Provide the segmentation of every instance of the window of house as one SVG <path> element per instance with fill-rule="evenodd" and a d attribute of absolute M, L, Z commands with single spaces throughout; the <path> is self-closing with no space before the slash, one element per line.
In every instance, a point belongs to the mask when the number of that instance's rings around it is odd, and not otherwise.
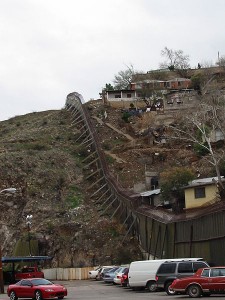
<path fill-rule="evenodd" d="M 196 188 L 195 189 L 195 198 L 205 198 L 205 187 L 198 187 Z"/>
<path fill-rule="evenodd" d="M 116 98 L 121 98 L 121 95 L 120 94 L 116 94 L 115 97 Z"/>
<path fill-rule="evenodd" d="M 170 87 L 171 86 L 169 81 L 168 83 L 167 81 L 167 87 Z"/>
<path fill-rule="evenodd" d="M 127 94 L 127 98 L 131 98 L 131 94 Z"/>

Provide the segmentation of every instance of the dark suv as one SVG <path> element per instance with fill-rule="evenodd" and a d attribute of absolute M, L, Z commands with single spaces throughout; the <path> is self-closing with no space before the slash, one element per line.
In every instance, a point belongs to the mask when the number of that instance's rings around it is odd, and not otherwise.
<path fill-rule="evenodd" d="M 173 295 L 176 293 L 170 290 L 170 286 L 174 279 L 179 278 L 191 276 L 200 268 L 208 267 L 209 265 L 204 261 L 188 260 L 184 260 L 186 261 L 168 261 L 161 264 L 158 269 L 156 273 L 156 278 L 157 288 L 160 289 L 164 289 L 168 295 Z"/>

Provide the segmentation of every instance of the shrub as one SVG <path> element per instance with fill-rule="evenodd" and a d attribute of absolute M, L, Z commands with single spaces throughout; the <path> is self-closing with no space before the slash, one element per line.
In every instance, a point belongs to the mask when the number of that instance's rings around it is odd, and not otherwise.
<path fill-rule="evenodd" d="M 122 119 L 127 123 L 129 123 L 130 114 L 128 112 L 124 112 L 122 116 Z"/>
<path fill-rule="evenodd" d="M 163 200 L 168 201 L 172 204 L 173 202 L 178 207 L 182 208 L 183 204 L 184 196 L 184 192 L 183 187 L 188 184 L 188 182 L 194 179 L 194 174 L 192 170 L 188 168 L 184 168 L 174 167 L 167 171 L 165 171 L 160 174 L 161 190 L 161 196 Z M 176 206 L 175 209 L 176 211 Z"/>
<path fill-rule="evenodd" d="M 209 152 L 210 151 L 206 148 L 207 146 L 207 144 L 206 143 L 202 145 L 197 143 L 195 144 L 194 144 L 193 148 L 195 153 L 199 156 L 204 156 L 208 154 Z M 206 147 L 203 146 L 205 145 Z"/>
<path fill-rule="evenodd" d="M 75 208 L 77 207 L 82 203 L 83 199 L 82 195 L 78 188 L 76 186 L 72 186 L 71 188 L 70 186 L 69 192 L 67 196 L 66 200 L 69 204 L 70 208 Z"/>

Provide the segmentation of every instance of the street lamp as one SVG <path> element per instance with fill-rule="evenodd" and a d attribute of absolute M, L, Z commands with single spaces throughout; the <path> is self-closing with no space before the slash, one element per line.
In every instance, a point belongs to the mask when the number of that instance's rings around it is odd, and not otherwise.
<path fill-rule="evenodd" d="M 31 249 L 31 243 L 30 230 L 31 228 L 33 215 L 27 215 L 26 218 L 26 223 L 28 232 L 28 236 L 29 252 L 30 256 L 32 256 Z"/>
<path fill-rule="evenodd" d="M 2 250 L 0 245 L 0 293 L 4 294 L 4 283 L 3 276 L 2 261 Z M 10 193 L 14 193 L 16 192 L 16 188 L 6 188 L 2 190 L 0 190 L 0 194 L 6 192 Z"/>

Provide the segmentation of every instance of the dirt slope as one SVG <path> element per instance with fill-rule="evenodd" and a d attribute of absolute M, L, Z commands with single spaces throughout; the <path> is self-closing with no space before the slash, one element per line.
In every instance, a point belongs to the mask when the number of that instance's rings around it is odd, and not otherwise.
<path fill-rule="evenodd" d="M 76 129 L 72 124 L 71 115 L 62 109 L 61 111 L 49 111 L 29 114 L 16 117 L 0 123 L 0 164 L 1 168 L 0 185 L 0 190 L 11 187 L 17 188 L 16 194 L 0 193 L 0 241 L 2 246 L 3 256 L 12 255 L 16 250 L 18 254 L 28 254 L 28 234 L 26 222 L 26 216 L 31 213 L 33 217 L 30 234 L 32 255 L 36 254 L 53 256 L 52 265 L 64 267 L 89 265 L 103 263 L 119 263 L 122 259 L 124 263 L 133 258 L 139 258 L 139 252 L 135 241 L 131 240 L 129 250 L 125 251 L 121 242 L 125 234 L 124 229 L 115 221 L 110 219 L 107 215 L 99 216 L 99 207 L 90 201 L 90 196 L 87 191 L 86 181 L 84 182 L 81 162 L 82 158 L 74 142 L 78 133 Z"/>

